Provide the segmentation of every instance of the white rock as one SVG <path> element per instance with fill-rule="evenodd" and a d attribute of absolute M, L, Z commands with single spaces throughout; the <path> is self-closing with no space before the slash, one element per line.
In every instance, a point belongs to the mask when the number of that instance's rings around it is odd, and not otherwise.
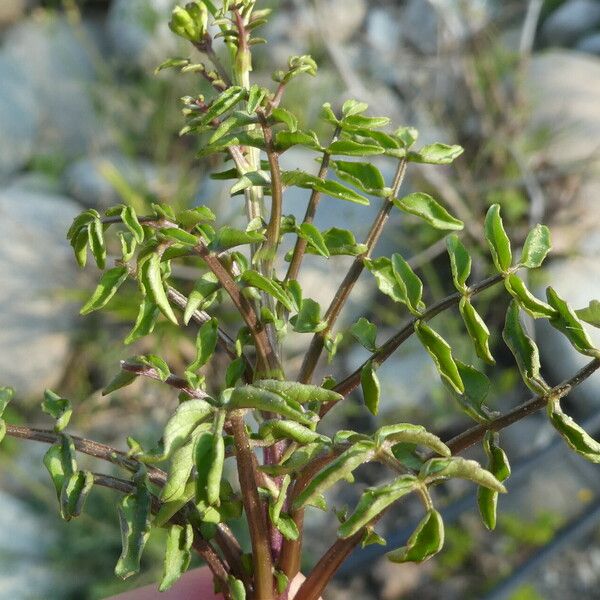
<path fill-rule="evenodd" d="M 595 0 L 569 0 L 563 4 L 553 13 L 548 17 L 542 27 L 541 33 L 544 40 L 549 44 L 554 46 L 569 45 L 574 43 L 585 34 L 593 29 L 600 24 L 600 4 Z"/>
<path fill-rule="evenodd" d="M 67 197 L 31 191 L 16 184 L 0 192 L 0 279 L 3 287 L 0 308 L 0 381 L 15 388 L 23 396 L 39 395 L 45 387 L 52 387 L 60 380 L 69 348 L 69 339 L 76 322 L 77 308 L 65 295 L 76 285 L 77 272 L 65 234 L 73 218 L 81 209 Z"/>

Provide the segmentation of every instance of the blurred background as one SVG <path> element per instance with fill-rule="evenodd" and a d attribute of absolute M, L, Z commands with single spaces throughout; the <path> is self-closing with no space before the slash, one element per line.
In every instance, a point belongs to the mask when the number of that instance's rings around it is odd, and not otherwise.
<path fill-rule="evenodd" d="M 177 206 L 209 204 L 223 221 L 240 219 L 242 204 L 227 199 L 227 186 L 207 176 L 217 165 L 193 159 L 198 140 L 176 136 L 182 123 L 177 98 L 204 90 L 195 75 L 153 74 L 155 66 L 170 56 L 188 54 L 166 27 L 173 0 L 0 0 L 0 383 L 17 389 L 17 401 L 6 411 L 10 423 L 51 424 L 38 410 L 44 388 L 51 387 L 74 402 L 73 432 L 124 448 L 127 434 L 152 444 L 177 400 L 159 386 L 141 382 L 104 398 L 99 391 L 117 371 L 120 358 L 157 351 L 177 370 L 193 357 L 193 337 L 164 323 L 154 338 L 124 349 L 121 342 L 136 314 L 134 285 L 100 316 L 78 317 L 78 308 L 98 279 L 94 267 L 79 273 L 64 234 L 77 212 L 127 202 L 141 212 L 156 199 Z M 466 154 L 451 167 L 412 166 L 404 190 L 430 191 L 468 224 L 462 238 L 475 254 L 473 282 L 491 273 L 481 229 L 487 206 L 498 201 L 515 246 L 523 240 L 529 227 L 540 221 L 552 226 L 554 250 L 551 262 L 528 283 L 540 293 L 549 282 L 578 309 L 600 296 L 600 2 L 593 0 L 266 0 L 275 12 L 264 34 L 269 43 L 256 49 L 255 76 L 262 84 L 294 54 L 311 53 L 320 65 L 319 78 L 298 78 L 290 85 L 285 102 L 323 137 L 331 134 L 317 118 L 323 101 L 338 104 L 350 97 L 369 102 L 372 114 L 391 115 L 396 125 L 416 125 L 424 142 L 462 143 Z M 501 498 L 498 530 L 491 534 L 480 524 L 472 487 L 455 484 L 438 488 L 437 497 L 448 525 L 446 548 L 424 566 L 387 564 L 378 545 L 354 554 L 342 569 L 327 598 L 401 599 L 600 599 L 600 483 L 598 468 L 569 453 L 540 414 L 506 430 L 500 438 L 514 467 L 507 497 Z M 144 557 L 146 569 L 135 581 L 117 582 L 112 572 L 121 547 L 113 493 L 94 489 L 83 517 L 68 525 L 59 519 L 54 492 L 41 462 L 45 446 L 6 439 L 0 457 L 0 599 L 97 599 L 156 580 L 162 568 L 162 538 L 154 534 Z M 469 425 L 441 385 L 428 356 L 412 341 L 380 370 L 383 391 L 380 423 L 395 420 L 420 422 L 447 438 Z M 425 281 L 429 301 L 449 294 L 446 249 L 439 233 L 406 218 L 394 220 L 376 253 L 403 252 Z M 340 324 L 348 326 L 364 313 L 379 326 L 382 340 L 407 317 L 373 290 L 369 279 L 364 277 Z M 527 397 L 499 335 L 494 335 L 495 368 L 489 406 L 503 411 Z M 542 327 L 536 330 L 546 379 L 554 384 L 572 374 L 583 364 L 561 337 Z M 302 275 L 311 295 L 326 306 L 345 270 L 343 258 L 330 261 L 306 260 Z M 600 432 L 600 379 L 594 379 L 575 392 L 564 405 L 592 433 Z M 362 238 L 369 223 L 363 209 L 330 200 L 322 203 L 317 224 L 326 228 L 342 222 Z M 336 523 L 331 514 L 312 511 L 308 520 L 306 569 L 333 540 Z M 416 522 L 419 508 L 405 501 L 382 525 L 390 545 L 402 545 Z M 372 429 L 375 424 L 357 399 L 327 416 L 326 429 Z M 492 289 L 477 302 L 493 333 L 501 330 L 507 298 Z M 443 335 L 451 337 L 465 362 L 478 362 L 457 318 L 434 322 Z M 337 376 L 355 368 L 367 355 L 348 339 L 341 342 Z M 293 372 L 308 338 L 296 336 L 286 344 Z M 307 197 L 294 191 L 286 199 L 286 212 L 303 213 Z M 291 149 L 285 164 L 312 168 L 312 157 Z M 343 487 L 335 491 L 334 505 L 352 504 L 357 497 Z M 185 266 L 174 274 L 187 289 L 198 273 Z M 368 485 L 382 482 L 383 472 L 373 468 L 360 475 Z"/>

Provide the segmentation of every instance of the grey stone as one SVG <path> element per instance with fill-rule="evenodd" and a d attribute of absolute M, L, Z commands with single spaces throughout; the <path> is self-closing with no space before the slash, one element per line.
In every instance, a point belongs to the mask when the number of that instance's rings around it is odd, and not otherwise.
<path fill-rule="evenodd" d="M 54 386 L 60 379 L 69 348 L 70 335 L 76 323 L 77 307 L 67 299 L 67 291 L 73 288 L 77 282 L 76 267 L 64 235 L 74 216 L 79 212 L 79 207 L 68 198 L 29 190 L 16 184 L 0 192 L 0 278 L 3 288 L 0 303 L 0 379 L 3 385 L 13 386 L 19 394 L 26 397 L 40 394 L 44 388 Z"/>
<path fill-rule="evenodd" d="M 111 47 L 118 59 L 125 64 L 138 66 L 144 69 L 152 68 L 163 61 L 177 49 L 178 44 L 177 37 L 170 30 L 168 26 L 168 20 L 172 7 L 176 4 L 176 0 L 116 0 L 111 6 L 107 22 L 108 34 L 111 41 Z"/>
<path fill-rule="evenodd" d="M 424 54 L 433 54 L 437 51 L 438 43 L 438 27 L 439 23 L 437 13 L 432 3 L 428 0 L 409 0 L 402 13 L 400 22 L 404 39 L 412 46 Z"/>
<path fill-rule="evenodd" d="M 318 5 L 318 17 L 322 23 L 329 40 L 337 43 L 349 42 L 360 28 L 367 13 L 367 3 L 363 0 L 321 0 Z"/>
<path fill-rule="evenodd" d="M 551 46 L 571 45 L 600 24 L 600 4 L 595 0 L 568 0 L 549 16 L 543 25 L 541 31 L 542 38 Z"/>
<path fill-rule="evenodd" d="M 575 48 L 580 51 L 585 52 L 592 54 L 600 55 L 600 32 L 598 32 L 587 36 L 580 41 L 579 41 Z"/>

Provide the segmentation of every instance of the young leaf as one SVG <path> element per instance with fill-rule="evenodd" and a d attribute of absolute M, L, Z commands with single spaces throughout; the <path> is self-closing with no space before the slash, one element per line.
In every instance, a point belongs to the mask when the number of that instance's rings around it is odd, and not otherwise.
<path fill-rule="evenodd" d="M 332 161 L 332 165 L 338 177 L 343 180 L 357 187 L 366 193 L 379 196 L 384 195 L 385 181 L 379 169 L 370 163 L 338 160 Z"/>
<path fill-rule="evenodd" d="M 302 223 L 298 230 L 299 237 L 307 241 L 317 253 L 329 259 L 330 254 L 326 243 L 321 232 L 311 223 Z"/>
<path fill-rule="evenodd" d="M 192 435 L 190 441 L 173 452 L 172 454 L 166 483 L 161 492 L 161 500 L 164 502 L 173 502 L 178 500 L 184 496 L 187 484 L 194 466 L 194 462 L 196 442 L 198 435 Z M 195 433 L 199 434 L 198 428 Z"/>
<path fill-rule="evenodd" d="M 93 311 L 103 308 L 110 300 L 119 288 L 127 278 L 128 272 L 127 267 L 124 266 L 120 267 L 116 267 L 105 272 L 102 276 L 98 286 L 84 306 L 80 309 L 80 314 L 85 315 Z"/>
<path fill-rule="evenodd" d="M 277 522 L 272 519 L 275 526 L 287 540 L 297 540 L 299 537 L 299 531 L 297 526 L 295 522 L 288 514 L 283 513 L 278 516 Z M 272 512 L 272 506 L 269 506 L 269 511 Z"/>
<path fill-rule="evenodd" d="M 193 247 L 197 246 L 199 242 L 198 238 L 194 235 L 188 232 L 178 228 L 174 227 L 168 227 L 160 229 L 160 234 L 166 238 L 180 244 L 187 246 Z"/>
<path fill-rule="evenodd" d="M 94 484 L 94 477 L 92 473 L 88 471 L 76 471 L 64 480 L 60 496 L 61 514 L 66 521 L 80 516 L 87 498 Z"/>
<path fill-rule="evenodd" d="M 468 298 L 463 296 L 459 303 L 459 310 L 468 333 L 474 345 L 478 357 L 490 364 L 495 364 L 495 360 L 490 352 L 489 343 L 490 332 L 487 326 Z"/>
<path fill-rule="evenodd" d="M 79 231 L 74 237 L 71 242 L 78 265 L 82 268 L 86 267 L 87 261 L 87 248 L 89 240 L 88 232 L 86 228 Z"/>
<path fill-rule="evenodd" d="M 318 178 L 299 170 L 293 171 L 286 171 L 282 173 L 282 179 L 284 186 L 295 186 L 307 189 L 315 190 L 335 198 L 345 200 L 367 206 L 369 205 L 369 200 L 364 196 L 358 193 L 352 189 L 336 181 Z"/>
<path fill-rule="evenodd" d="M 257 380 L 252 384 L 255 386 L 277 394 L 285 398 L 289 401 L 297 404 L 316 403 L 321 404 L 325 403 L 336 402 L 343 399 L 343 396 L 332 390 L 314 385 L 303 384 L 290 381 L 282 381 L 271 379 L 265 380 Z"/>
<path fill-rule="evenodd" d="M 194 373 L 207 363 L 215 351 L 218 338 L 218 322 L 214 317 L 200 327 L 196 339 L 196 357 L 193 363 L 186 370 Z"/>
<path fill-rule="evenodd" d="M 220 411 L 215 416 L 213 427 L 212 438 L 211 462 L 207 472 L 206 483 L 206 495 L 207 503 L 212 506 L 218 506 L 220 502 L 220 490 L 225 458 L 225 442 L 223 436 L 223 430 L 226 414 L 224 411 Z"/>
<path fill-rule="evenodd" d="M 506 493 L 504 486 L 497 480 L 495 476 L 481 466 L 478 462 L 460 457 L 453 457 L 449 458 L 434 458 L 427 461 L 422 467 L 419 473 L 419 479 L 428 485 L 441 479 L 454 478 L 459 478 L 469 480 L 474 482 L 481 486 L 494 490 L 500 493 Z"/>
<path fill-rule="evenodd" d="M 228 226 L 224 226 L 218 230 L 215 237 L 209 245 L 209 249 L 212 251 L 218 252 L 242 245 L 258 243 L 265 240 L 264 234 L 258 231 L 252 231 L 248 232 L 235 229 Z"/>
<path fill-rule="evenodd" d="M 379 381 L 374 368 L 373 364 L 370 360 L 363 368 L 361 371 L 361 384 L 365 406 L 375 417 L 378 413 L 379 402 L 381 390 Z"/>
<path fill-rule="evenodd" d="M 551 249 L 550 232 L 547 226 L 538 224 L 530 231 L 524 244 L 521 256 L 519 260 L 519 265 L 531 269 L 540 267 Z"/>
<path fill-rule="evenodd" d="M 326 323 L 321 320 L 321 310 L 319 304 L 310 298 L 306 298 L 302 300 L 302 304 L 299 313 L 290 319 L 290 321 L 295 331 L 299 333 L 311 333 L 321 331 L 326 327 Z"/>
<path fill-rule="evenodd" d="M 277 108 L 273 109 L 271 113 L 271 117 L 277 122 L 284 123 L 287 127 L 289 131 L 293 133 L 298 130 L 298 120 L 294 114 L 287 110 L 278 106 Z"/>
<path fill-rule="evenodd" d="M 357 468 L 362 464 L 371 460 L 375 454 L 374 444 L 370 442 L 358 442 L 345 451 L 320 471 L 296 497 L 292 506 L 296 510 L 313 501 L 340 480 L 346 478 Z"/>
<path fill-rule="evenodd" d="M 405 212 L 420 217 L 436 229 L 445 230 L 462 230 L 465 224 L 454 217 L 432 197 L 428 194 L 420 192 L 415 192 L 400 199 L 396 198 L 393 201 L 395 206 Z"/>
<path fill-rule="evenodd" d="M 376 341 L 377 331 L 377 327 L 367 319 L 365 317 L 361 317 L 358 321 L 351 326 L 350 331 L 352 335 L 360 344 L 371 352 L 375 352 L 377 349 Z"/>
<path fill-rule="evenodd" d="M 257 122 L 257 116 L 241 111 L 235 111 L 232 115 L 223 121 L 215 131 L 209 140 L 209 144 L 212 144 L 216 142 L 231 131 Z"/>
<path fill-rule="evenodd" d="M 247 93 L 245 89 L 239 86 L 231 86 L 220 94 L 211 104 L 208 109 L 193 125 L 201 127 L 208 124 L 228 111 L 241 101 L 242 101 Z"/>
<path fill-rule="evenodd" d="M 200 277 L 194 284 L 194 288 L 190 294 L 184 312 L 184 323 L 187 325 L 197 310 L 203 310 L 207 308 L 212 304 L 216 297 L 216 293 L 220 288 L 220 284 L 216 276 L 211 272 L 207 272 Z"/>
<path fill-rule="evenodd" d="M 357 243 L 354 234 L 350 231 L 337 228 L 332 228 L 323 232 L 323 238 L 328 251 L 331 256 L 343 255 L 356 256 L 361 254 L 367 250 L 366 245 Z M 311 247 L 307 247 L 307 252 L 312 253 L 316 252 Z"/>
<path fill-rule="evenodd" d="M 247 596 L 245 587 L 243 582 L 232 575 L 228 575 L 228 581 L 229 591 L 231 595 L 232 600 L 246 600 Z"/>
<path fill-rule="evenodd" d="M 484 229 L 486 239 L 495 265 L 499 272 L 507 272 L 512 263 L 512 254 L 510 241 L 505 231 L 500 213 L 500 206 L 497 204 L 493 204 L 488 211 L 486 216 Z"/>
<path fill-rule="evenodd" d="M 159 587 L 159 591 L 163 592 L 169 589 L 187 570 L 190 564 L 191 558 L 191 551 L 194 535 L 192 525 L 188 523 L 184 526 L 180 525 L 171 525 L 167 536 L 163 575 Z"/>
<path fill-rule="evenodd" d="M 415 331 L 422 344 L 433 360 L 443 380 L 447 382 L 455 391 L 462 394 L 464 391 L 464 386 L 457 366 L 452 355 L 451 347 L 438 333 L 419 320 L 415 325 Z"/>
<path fill-rule="evenodd" d="M 441 515 L 435 509 L 430 509 L 427 514 L 418 525 L 416 529 L 407 541 L 407 545 L 391 552 L 387 554 L 387 558 L 392 562 L 398 563 L 411 562 L 422 562 L 429 559 L 436 554 L 442 549 L 444 541 L 444 527 Z"/>
<path fill-rule="evenodd" d="M 133 328 L 124 341 L 127 346 L 141 337 L 149 334 L 153 331 L 159 315 L 160 311 L 159 307 L 148 297 L 144 297 L 141 302 L 138 314 Z"/>
<path fill-rule="evenodd" d="M 42 403 L 42 411 L 53 417 L 56 421 L 54 428 L 55 433 L 61 432 L 68 424 L 73 411 L 70 401 L 59 396 L 48 388 L 44 393 L 44 400 Z"/>
<path fill-rule="evenodd" d="M 400 254 L 396 253 L 392 255 L 391 261 L 393 273 L 400 287 L 404 287 L 405 291 L 405 303 L 412 314 L 419 315 L 425 309 L 425 305 L 422 301 L 423 286 L 422 282 L 409 265 Z"/>
<path fill-rule="evenodd" d="M 384 153 L 384 149 L 380 146 L 376 144 L 372 144 L 362 143 L 347 139 L 334 141 L 327 149 L 327 152 L 332 155 L 337 155 L 363 157 L 368 156 L 379 155 Z"/>
<path fill-rule="evenodd" d="M 358 101 L 353 99 L 349 99 L 344 102 L 342 109 L 342 114 L 344 117 L 348 117 L 360 114 L 364 112 L 368 109 L 368 104 L 364 102 Z"/>
<path fill-rule="evenodd" d="M 578 318 L 583 321 L 596 327 L 600 327 L 600 301 L 596 300 L 591 300 L 587 308 L 580 309 L 575 311 Z"/>
<path fill-rule="evenodd" d="M 151 495 L 148 487 L 148 479 L 146 473 L 136 475 L 136 490 L 123 498 L 118 507 L 119 518 L 122 538 L 122 552 L 115 568 L 115 574 L 120 578 L 125 579 L 139 572 L 141 556 L 150 532 Z"/>
<path fill-rule="evenodd" d="M 552 318 L 558 315 L 552 307 L 533 296 L 524 283 L 515 273 L 510 273 L 504 280 L 505 286 L 507 290 L 516 300 L 521 308 L 533 318 Z"/>
<path fill-rule="evenodd" d="M 600 463 L 600 443 L 593 438 L 570 417 L 563 412 L 558 398 L 551 398 L 547 406 L 547 411 L 551 422 L 554 427 L 572 449 L 578 454 L 587 460 L 594 463 Z"/>
<path fill-rule="evenodd" d="M 273 297 L 285 307 L 289 311 L 293 310 L 292 300 L 282 286 L 275 281 L 266 277 L 254 270 L 247 270 L 242 274 L 241 279 L 243 282 L 250 286 L 261 290 Z"/>
<path fill-rule="evenodd" d="M 283 152 L 296 145 L 300 145 L 316 151 L 323 151 L 323 148 L 319 142 L 317 135 L 313 131 L 305 132 L 297 130 L 293 132 L 289 131 L 281 131 L 275 134 L 276 148 L 277 152 Z"/>
<path fill-rule="evenodd" d="M 564 334 L 576 350 L 582 354 L 589 356 L 596 357 L 600 357 L 600 351 L 594 348 L 593 344 L 574 310 L 562 299 L 558 295 L 551 287 L 547 287 L 547 301 L 556 312 L 555 316 L 549 320 L 550 324 L 559 331 Z"/>
<path fill-rule="evenodd" d="M 446 385 L 459 404 L 462 410 L 473 419 L 480 422 L 485 422 L 490 419 L 491 413 L 484 404 L 484 402 L 488 395 L 491 385 L 490 381 L 487 376 L 470 365 L 465 364 L 459 361 L 455 361 L 457 365 L 461 379 L 463 382 L 465 390 L 462 394 L 458 394 L 452 386 Z"/>
<path fill-rule="evenodd" d="M 443 456 L 450 456 L 452 451 L 436 436 L 427 431 L 423 426 L 406 423 L 399 424 L 384 426 L 377 430 L 373 437 L 378 447 L 384 444 L 410 444 L 415 446 L 420 445 L 425 446 L 437 453 Z"/>
<path fill-rule="evenodd" d="M 302 444 L 307 444 L 319 441 L 329 442 L 328 438 L 297 422 L 283 419 L 274 419 L 263 422 L 260 427 L 258 433 L 258 438 L 262 440 L 272 441 L 274 442 L 281 439 L 289 439 Z"/>
<path fill-rule="evenodd" d="M 510 466 L 505 453 L 498 445 L 498 434 L 494 432 L 488 431 L 485 436 L 483 442 L 483 447 L 488 459 L 488 470 L 495 476 L 498 481 L 503 482 L 510 476 L 511 472 Z M 491 530 L 495 529 L 496 523 L 496 515 L 498 492 L 485 487 L 479 487 L 477 499 L 480 513 L 485 526 Z"/>
<path fill-rule="evenodd" d="M 435 143 L 426 146 L 417 152 L 410 152 L 408 155 L 408 160 L 412 162 L 443 165 L 451 163 L 465 151 L 460 145 L 448 145 L 440 143 Z"/>
<path fill-rule="evenodd" d="M 97 218 L 90 222 L 87 229 L 88 233 L 88 242 L 97 265 L 99 269 L 103 270 L 106 265 L 106 247 L 104 237 L 103 226 L 99 218 Z"/>
<path fill-rule="evenodd" d="M 456 289 L 461 292 L 465 292 L 467 288 L 466 282 L 471 272 L 471 258 L 468 252 L 456 234 L 450 234 L 447 239 L 447 248 L 450 260 L 453 280 Z"/>
<path fill-rule="evenodd" d="M 141 282 L 143 286 L 147 291 L 152 301 L 171 322 L 177 325 L 178 321 L 169 302 L 162 277 L 160 265 L 160 258 L 157 253 L 152 253 L 149 259 L 143 262 L 141 269 Z"/>
<path fill-rule="evenodd" d="M 338 536 L 344 539 L 353 535 L 368 524 L 369 522 L 389 506 L 416 489 L 420 484 L 417 478 L 411 475 L 405 475 L 398 478 L 390 484 L 378 487 L 367 488 L 361 497 L 352 515 L 346 519 L 338 529 Z"/>
<path fill-rule="evenodd" d="M 533 340 L 527 335 L 521 324 L 518 305 L 515 300 L 512 300 L 507 311 L 503 335 L 503 339 L 513 354 L 524 382 L 533 392 L 541 394 L 545 393 L 549 388 L 543 379 L 540 374 L 540 368 L 539 351 L 537 346 Z"/>
<path fill-rule="evenodd" d="M 135 211 L 132 206 L 123 206 L 120 216 L 124 224 L 133 235 L 135 240 L 139 244 L 143 243 L 144 239 L 144 230 L 138 219 Z"/>
<path fill-rule="evenodd" d="M 215 442 L 211 424 L 210 428 L 203 427 L 198 435 L 194 453 L 194 462 L 196 466 L 195 497 L 197 503 L 203 502 L 208 505 L 207 496 L 207 485 L 209 473 L 214 457 Z"/>
<path fill-rule="evenodd" d="M 14 389 L 7 387 L 0 387 L 0 416 L 1 418 L 8 404 L 12 399 L 14 395 Z M 4 420 L 0 418 L 0 442 L 2 442 L 5 436 L 6 432 L 6 424 Z"/>

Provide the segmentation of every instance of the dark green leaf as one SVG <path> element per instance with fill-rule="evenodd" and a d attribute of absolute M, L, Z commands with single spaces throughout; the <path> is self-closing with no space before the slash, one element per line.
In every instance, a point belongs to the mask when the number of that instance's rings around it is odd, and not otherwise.
<path fill-rule="evenodd" d="M 448 145 L 440 143 L 435 143 L 424 147 L 417 152 L 410 152 L 408 155 L 408 160 L 412 162 L 431 164 L 450 164 L 465 151 L 460 145 Z"/>
<path fill-rule="evenodd" d="M 376 155 L 384 154 L 384 148 L 376 144 L 361 143 L 347 139 L 334 141 L 327 149 L 328 153 L 332 155 L 338 155 L 362 157 Z"/>
<path fill-rule="evenodd" d="M 295 133 L 298 129 L 298 120 L 294 114 L 287 110 L 278 106 L 277 108 L 273 109 L 271 113 L 271 117 L 276 121 L 282 123 L 286 125 L 290 132 Z"/>
<path fill-rule="evenodd" d="M 541 266 L 544 260 L 551 249 L 550 232 L 547 226 L 538 224 L 530 231 L 524 244 L 521 256 L 519 260 L 519 265 L 529 268 L 537 268 Z"/>
<path fill-rule="evenodd" d="M 159 307 L 148 297 L 144 297 L 141 302 L 138 314 L 133 328 L 127 337 L 125 338 L 124 342 L 127 346 L 141 337 L 149 334 L 153 331 L 159 315 L 160 311 Z"/>
<path fill-rule="evenodd" d="M 209 140 L 209 144 L 213 144 L 234 129 L 238 129 L 252 124 L 257 122 L 257 117 L 246 112 L 236 111 L 229 117 L 222 122 L 218 127 Z"/>
<path fill-rule="evenodd" d="M 290 321 L 295 331 L 301 333 L 311 333 L 321 331 L 326 327 L 326 323 L 321 320 L 321 310 L 319 304 L 310 298 L 303 299 L 301 308 L 297 315 L 291 318 Z"/>
<path fill-rule="evenodd" d="M 128 270 L 124 265 L 120 267 L 116 267 L 105 272 L 102 276 L 98 286 L 84 306 L 80 309 L 80 314 L 85 315 L 93 311 L 103 308 L 110 300 L 119 288 L 127 278 Z"/>
<path fill-rule="evenodd" d="M 307 189 L 312 189 L 318 191 L 335 198 L 349 201 L 363 205 L 369 205 L 368 199 L 350 188 L 336 181 L 320 179 L 299 170 L 294 171 L 286 171 L 282 173 L 282 179 L 284 186 L 295 186 Z"/>
<path fill-rule="evenodd" d="M 44 399 L 42 403 L 42 410 L 56 420 L 56 423 L 54 427 L 54 432 L 60 432 L 68 425 L 73 411 L 70 401 L 67 399 L 62 398 L 51 390 L 47 389 L 44 393 Z"/>
<path fill-rule="evenodd" d="M 246 363 L 244 358 L 240 357 L 233 360 L 228 366 L 226 371 L 225 380 L 226 387 L 234 387 L 238 381 L 242 378 L 245 372 L 246 368 Z"/>
<path fill-rule="evenodd" d="M 421 218 L 435 228 L 443 230 L 460 230 L 464 228 L 464 223 L 454 217 L 432 197 L 428 194 L 420 192 L 416 192 L 399 199 L 394 199 L 394 205 L 401 210 L 405 212 Z"/>
<path fill-rule="evenodd" d="M 351 326 L 350 331 L 352 335 L 360 344 L 371 352 L 375 352 L 377 349 L 376 339 L 377 333 L 377 327 L 367 319 L 362 316 L 358 321 Z"/>
<path fill-rule="evenodd" d="M 190 294 L 184 312 L 184 323 L 187 325 L 197 310 L 204 310 L 212 304 L 216 297 L 216 292 L 220 289 L 220 284 L 216 276 L 211 272 L 207 272 L 197 279 L 194 285 L 194 288 Z"/>
<path fill-rule="evenodd" d="M 435 365 L 443 380 L 447 382 L 455 391 L 462 394 L 465 389 L 457 365 L 454 360 L 450 346 L 440 335 L 422 322 L 418 321 L 415 325 L 415 331 L 424 347 L 433 359 Z"/>
<path fill-rule="evenodd" d="M 455 286 L 458 291 L 463 292 L 466 290 L 466 282 L 471 272 L 471 258 L 468 252 L 456 234 L 450 234 L 447 239 L 447 247 L 451 266 L 453 281 Z"/>
<path fill-rule="evenodd" d="M 161 234 L 170 240 L 188 246 L 194 247 L 198 245 L 199 241 L 196 236 L 181 229 L 173 227 L 166 228 L 162 228 L 160 231 Z"/>
<path fill-rule="evenodd" d="M 215 351 L 218 338 L 218 322 L 214 317 L 200 327 L 196 339 L 196 357 L 193 363 L 187 369 L 187 371 L 195 372 L 207 363 Z"/>
<path fill-rule="evenodd" d="M 512 263 L 512 254 L 510 241 L 505 231 L 500 213 L 500 206 L 497 204 L 493 204 L 488 211 L 485 220 L 485 236 L 492 255 L 493 260 L 496 267 L 500 272 L 507 272 Z"/>
<path fill-rule="evenodd" d="M 265 240 L 264 234 L 258 231 L 242 231 L 227 226 L 219 229 L 209 247 L 210 251 L 220 251 L 235 247 L 240 245 L 251 244 L 263 241 Z"/>
<path fill-rule="evenodd" d="M 73 518 L 80 516 L 87 498 L 94 484 L 94 477 L 92 473 L 88 471 L 76 471 L 64 479 L 60 497 L 61 511 L 63 518 L 67 521 Z"/>
<path fill-rule="evenodd" d="M 163 575 L 159 587 L 159 591 L 163 592 L 169 589 L 187 570 L 190 564 L 191 558 L 191 552 L 194 536 L 192 525 L 188 523 L 184 526 L 180 525 L 170 525 L 167 537 Z"/>
<path fill-rule="evenodd" d="M 106 265 L 106 247 L 104 237 L 103 226 L 99 218 L 92 221 L 88 226 L 88 242 L 97 265 L 99 269 L 104 269 Z"/>
<path fill-rule="evenodd" d="M 379 169 L 370 163 L 362 162 L 354 162 L 338 160 L 339 161 L 332 161 L 332 165 L 337 175 L 343 180 L 357 187 L 366 193 L 380 196 L 384 194 L 385 181 Z"/>
<path fill-rule="evenodd" d="M 534 318 L 551 318 L 557 316 L 557 312 L 552 307 L 533 296 L 524 283 L 515 273 L 510 273 L 504 280 L 505 286 L 507 290 L 516 300 L 521 308 Z"/>
<path fill-rule="evenodd" d="M 474 345 L 478 357 L 490 364 L 495 364 L 495 360 L 492 355 L 489 346 L 490 333 L 487 326 L 479 314 L 473 306 L 467 297 L 462 297 L 459 303 L 459 309 L 468 333 Z"/>
<path fill-rule="evenodd" d="M 600 357 L 600 351 L 594 348 L 593 344 L 576 313 L 551 287 L 547 287 L 547 296 L 548 302 L 557 313 L 549 321 L 552 326 L 564 334 L 576 350 L 582 354 L 594 357 Z"/>
<path fill-rule="evenodd" d="M 185 496 L 186 487 L 194 466 L 195 451 L 197 439 L 200 433 L 200 427 L 198 427 L 192 436 L 189 442 L 176 450 L 172 454 L 166 483 L 161 492 L 161 500 L 164 502 L 174 502 Z"/>
<path fill-rule="evenodd" d="M 277 282 L 264 276 L 255 270 L 247 270 L 241 275 L 241 280 L 249 286 L 254 287 L 263 291 L 273 297 L 285 307 L 289 311 L 293 310 L 292 300 L 282 286 Z"/>
<path fill-rule="evenodd" d="M 422 301 L 423 286 L 422 282 L 409 265 L 400 254 L 396 253 L 392 255 L 391 262 L 394 275 L 398 284 L 404 288 L 405 303 L 411 313 L 418 316 L 425 309 L 425 305 Z"/>
<path fill-rule="evenodd" d="M 132 206 L 123 206 L 120 216 L 124 224 L 133 235 L 137 243 L 140 244 L 144 241 L 144 231 L 138 219 L 135 211 Z"/>
<path fill-rule="evenodd" d="M 223 410 L 215 415 L 212 434 L 212 439 L 211 460 L 206 479 L 206 497 L 208 505 L 219 505 L 220 497 L 220 490 L 225 458 L 225 444 L 223 436 L 223 430 L 226 414 Z"/>
<path fill-rule="evenodd" d="M 367 248 L 365 244 L 359 244 L 356 242 L 354 234 L 350 231 L 337 228 L 332 228 L 323 232 L 323 238 L 331 256 L 338 255 L 345 255 L 356 256 L 365 252 Z"/>
<path fill-rule="evenodd" d="M 374 415 L 378 414 L 379 403 L 381 391 L 379 381 L 374 368 L 373 364 L 370 360 L 361 370 L 361 384 L 365 406 Z"/>
<path fill-rule="evenodd" d="M 304 404 L 314 402 L 321 404 L 325 403 L 336 402 L 344 398 L 335 391 L 314 385 L 304 384 L 291 381 L 282 381 L 271 379 L 266 380 L 256 380 L 253 385 L 280 395 L 288 400 L 298 404 Z"/>
<path fill-rule="evenodd" d="M 140 275 L 142 284 L 147 291 L 152 301 L 169 320 L 174 324 L 178 324 L 177 319 L 169 302 L 162 277 L 160 263 L 160 258 L 157 253 L 152 253 L 149 259 L 143 262 Z"/>
<path fill-rule="evenodd" d="M 540 374 L 540 368 L 539 351 L 537 346 L 533 340 L 527 335 L 521 323 L 518 304 L 512 300 L 507 311 L 503 335 L 503 339 L 513 354 L 524 382 L 533 392 L 543 394 L 548 390 L 548 386 L 544 381 Z"/>
<path fill-rule="evenodd" d="M 421 521 L 413 533 L 407 541 L 407 545 L 391 552 L 387 554 L 387 558 L 391 561 L 396 563 L 413 562 L 422 562 L 429 559 L 436 554 L 442 549 L 444 541 L 444 527 L 441 515 L 435 509 L 430 509 L 427 514 Z"/>
<path fill-rule="evenodd" d="M 459 361 L 455 361 L 462 381 L 465 389 L 463 393 L 457 393 L 455 389 L 448 384 L 447 387 L 460 405 L 463 411 L 472 418 L 480 422 L 486 422 L 491 418 L 491 411 L 483 404 L 488 395 L 491 385 L 490 381 L 487 376 L 470 365 L 465 364 Z"/>
<path fill-rule="evenodd" d="M 275 134 L 276 149 L 280 152 L 283 152 L 293 146 L 300 145 L 313 150 L 322 151 L 323 149 L 319 141 L 317 136 L 313 131 L 305 132 L 296 130 L 298 131 L 281 131 Z"/>

